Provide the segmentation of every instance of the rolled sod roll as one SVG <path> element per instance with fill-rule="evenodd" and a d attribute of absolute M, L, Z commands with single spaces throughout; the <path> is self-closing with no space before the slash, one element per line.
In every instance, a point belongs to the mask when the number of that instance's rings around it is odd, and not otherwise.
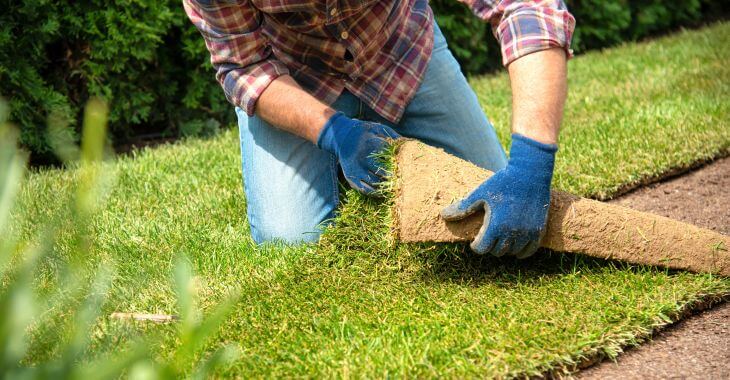
<path fill-rule="evenodd" d="M 730 276 L 730 236 L 664 217 L 552 190 L 546 234 L 541 243 L 542 247 L 562 252 L 579 253 L 594 257 L 703 273 L 711 273 Z M 395 174 L 394 231 L 401 242 L 467 242 L 473 240 L 483 222 L 483 211 L 458 222 L 446 222 L 440 216 L 440 210 L 464 196 L 494 174 L 438 149 L 416 141 L 407 140 L 398 143 L 395 160 Z"/>

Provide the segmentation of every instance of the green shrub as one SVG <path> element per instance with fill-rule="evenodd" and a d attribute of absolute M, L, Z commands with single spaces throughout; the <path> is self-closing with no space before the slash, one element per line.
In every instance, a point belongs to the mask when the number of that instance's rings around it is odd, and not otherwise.
<path fill-rule="evenodd" d="M 21 126 L 21 144 L 33 153 L 34 162 L 54 160 L 46 123 L 53 127 L 51 135 L 63 134 L 64 140 L 77 140 L 82 106 L 90 96 L 104 97 L 110 104 L 110 130 L 116 144 L 139 135 L 169 136 L 214 134 L 221 124 L 230 124 L 235 116 L 217 83 L 202 39 L 184 14 L 179 0 L 150 1 L 146 0 L 79 1 L 22 0 L 17 2 L 4 1 L 0 21 L 0 94 L 9 99 L 12 121 Z M 680 26 L 700 22 L 708 15 L 725 14 L 730 7 L 718 0 L 690 0 L 679 2 L 652 0 L 566 0 L 576 18 L 578 27 L 572 44 L 576 52 L 609 46 L 625 40 L 632 40 Z M 488 26 L 473 16 L 465 6 L 453 0 L 431 0 L 437 19 L 465 73 L 479 73 L 500 67 L 499 49 Z"/>
<path fill-rule="evenodd" d="M 722 7 L 722 2 L 710 0 L 689 0 L 678 2 L 669 2 L 657 0 L 568 0 L 568 4 L 575 16 L 578 24 L 573 43 L 574 49 L 579 52 L 589 49 L 600 48 L 613 45 L 622 41 L 639 39 L 660 32 L 667 31 L 682 25 L 692 25 L 701 21 L 704 14 L 715 11 Z"/>
<path fill-rule="evenodd" d="M 96 0 L 80 2 L 68 1 L 25 0 L 18 2 L 5 2 L 4 11 L 0 16 L 0 93 L 10 99 L 11 120 L 21 126 L 21 144 L 34 153 L 34 159 L 45 161 L 52 157 L 45 126 L 47 117 L 52 114 L 51 125 L 68 126 L 67 133 L 76 138 L 81 107 L 90 96 L 104 97 L 111 103 L 110 124 L 112 135 L 119 141 L 134 135 L 165 132 L 169 135 L 196 134 L 215 131 L 219 123 L 229 123 L 234 115 L 213 78 L 206 51 L 201 39 L 185 16 L 179 1 Z"/>

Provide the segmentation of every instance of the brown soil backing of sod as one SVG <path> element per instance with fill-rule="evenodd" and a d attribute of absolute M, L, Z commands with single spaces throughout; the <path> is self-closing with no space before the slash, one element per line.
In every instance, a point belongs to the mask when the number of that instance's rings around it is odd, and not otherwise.
<path fill-rule="evenodd" d="M 553 191 L 546 234 L 540 246 L 561 252 L 580 253 L 599 258 L 620 260 L 632 263 L 650 265 L 730 276 L 730 236 L 660 216 L 575 196 L 564 192 Z M 400 144 L 396 153 L 394 227 L 398 240 L 405 242 L 465 242 L 474 239 L 482 223 L 483 214 L 477 214 L 460 222 L 446 222 L 438 215 L 444 207 L 461 198 L 489 177 L 492 173 L 438 149 L 416 141 L 405 141 Z"/>

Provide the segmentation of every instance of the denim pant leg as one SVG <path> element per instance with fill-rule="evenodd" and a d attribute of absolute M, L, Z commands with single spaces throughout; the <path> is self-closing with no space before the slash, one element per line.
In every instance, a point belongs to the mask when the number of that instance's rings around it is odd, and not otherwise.
<path fill-rule="evenodd" d="M 463 75 L 457 62 L 449 50 L 445 38 L 435 24 L 434 37 L 434 49 L 425 75 L 415 96 L 409 104 L 399 124 L 394 128 L 404 136 L 414 138 L 433 146 L 441 147 L 446 151 L 481 167 L 494 171 L 501 169 L 507 165 L 506 156 L 493 127 L 484 113 L 474 92 Z M 367 115 L 381 122 L 385 121 L 368 109 Z"/>
<path fill-rule="evenodd" d="M 256 116 L 250 117 L 240 108 L 235 108 L 238 118 L 242 163 L 244 188 L 246 197 L 248 219 L 253 240 L 258 244 L 269 241 L 278 240 L 290 243 L 318 241 L 321 231 L 321 223 L 332 218 L 339 201 L 338 186 L 338 168 L 335 156 L 320 149 L 309 141 L 275 127 Z M 353 96 L 346 91 L 333 106 L 333 107 L 354 118 L 361 108 L 361 103 Z"/>

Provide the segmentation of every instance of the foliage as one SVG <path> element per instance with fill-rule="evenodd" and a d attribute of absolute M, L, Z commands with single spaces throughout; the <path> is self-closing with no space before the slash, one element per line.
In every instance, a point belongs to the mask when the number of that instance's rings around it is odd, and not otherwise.
<path fill-rule="evenodd" d="M 79 173 L 69 219 L 52 218 L 43 225 L 33 242 L 21 242 L 13 225 L 19 221 L 12 216 L 16 197 L 22 181 L 24 156 L 16 149 L 17 132 L 5 122 L 6 105 L 0 100 L 0 311 L 0 378 L 52 379 L 115 379 L 126 373 L 132 378 L 159 379 L 176 379 L 188 375 L 201 379 L 217 367 L 235 358 L 237 351 L 233 346 L 223 346 L 200 361 L 201 350 L 231 310 L 232 301 L 224 302 L 203 319 L 197 305 L 197 290 L 188 262 L 179 258 L 175 266 L 174 280 L 180 318 L 175 331 L 179 341 L 168 360 L 155 358 L 148 348 L 159 342 L 152 334 L 142 334 L 128 344 L 115 347 L 111 352 L 90 354 L 95 348 L 93 339 L 99 320 L 107 319 L 102 314 L 114 277 L 114 264 L 108 260 L 98 266 L 84 260 L 84 254 L 95 246 L 90 230 L 92 218 L 103 205 L 111 180 L 103 162 L 107 109 L 103 102 L 91 100 L 86 108 L 83 129 L 83 143 L 79 153 L 80 161 L 69 164 Z M 60 250 L 63 226 L 71 226 L 69 243 Z M 41 360 L 36 356 L 43 351 Z"/>
<path fill-rule="evenodd" d="M 84 252 L 84 260 L 96 263 L 115 262 L 114 280 L 107 297 L 106 310 L 166 312 L 180 309 L 168 279 L 176 256 L 183 253 L 198 276 L 200 309 L 211 310 L 231 288 L 240 292 L 241 298 L 202 353 L 234 341 L 242 350 L 237 361 L 214 372 L 218 377 L 261 378 L 321 377 L 494 378 L 524 377 L 554 368 L 566 368 L 586 358 L 617 355 L 625 345 L 637 343 L 648 332 L 671 321 L 692 305 L 730 292 L 730 279 L 614 263 L 573 255 L 542 252 L 524 261 L 474 256 L 459 246 L 393 244 L 389 233 L 388 206 L 349 192 L 336 223 L 318 246 L 255 245 L 251 240 L 245 213 L 236 131 L 230 129 L 211 139 L 195 138 L 117 158 L 105 168 L 116 177 L 103 205 L 89 225 L 94 244 Z M 623 186 L 728 152 L 730 145 L 730 104 L 725 99 L 729 90 L 730 24 L 726 23 L 642 43 L 582 55 L 571 63 L 569 96 L 553 184 L 563 190 L 594 197 L 609 197 Z M 73 170 L 43 169 L 29 173 L 18 194 L 16 229 L 22 246 L 32 243 L 50 215 L 61 213 L 79 172 Z M 506 74 L 471 78 L 471 84 L 504 143 L 509 135 L 509 82 Z M 110 352 L 134 342 L 134 335 L 102 318 L 96 323 L 88 356 Z M 182 340 L 175 326 L 154 326 L 159 339 L 151 348 L 155 359 L 168 361 Z M 51 340 L 46 334 L 38 338 L 28 363 L 42 363 L 53 348 L 40 345 Z M 73 242 L 64 231 L 60 229 L 57 252 L 66 252 Z M 39 287 L 53 289 L 44 276 L 37 276 Z"/>
<path fill-rule="evenodd" d="M 22 127 L 21 144 L 34 153 L 34 160 L 48 161 L 53 157 L 45 121 L 50 117 L 50 124 L 59 132 L 77 139 L 82 106 L 90 96 L 105 98 L 111 105 L 109 118 L 112 135 L 120 142 L 134 135 L 165 132 L 170 135 L 211 134 L 217 130 L 220 123 L 230 123 L 234 114 L 214 81 L 204 45 L 198 34 L 187 20 L 178 1 L 97 0 L 80 2 L 67 1 L 25 0 L 18 2 L 4 2 L 0 22 L 0 92 L 10 99 L 11 119 Z"/>
<path fill-rule="evenodd" d="M 618 0 L 607 1 L 603 0 L 569 0 L 568 4 L 575 14 L 579 27 L 576 32 L 574 39 L 574 48 L 578 51 L 609 46 L 627 40 L 634 40 L 663 31 L 670 30 L 681 25 L 692 25 L 702 20 L 703 16 L 717 11 L 722 2 L 702 0 L 690 0 L 679 2 L 670 2 L 655 0 L 642 0 L 638 1 Z"/>

